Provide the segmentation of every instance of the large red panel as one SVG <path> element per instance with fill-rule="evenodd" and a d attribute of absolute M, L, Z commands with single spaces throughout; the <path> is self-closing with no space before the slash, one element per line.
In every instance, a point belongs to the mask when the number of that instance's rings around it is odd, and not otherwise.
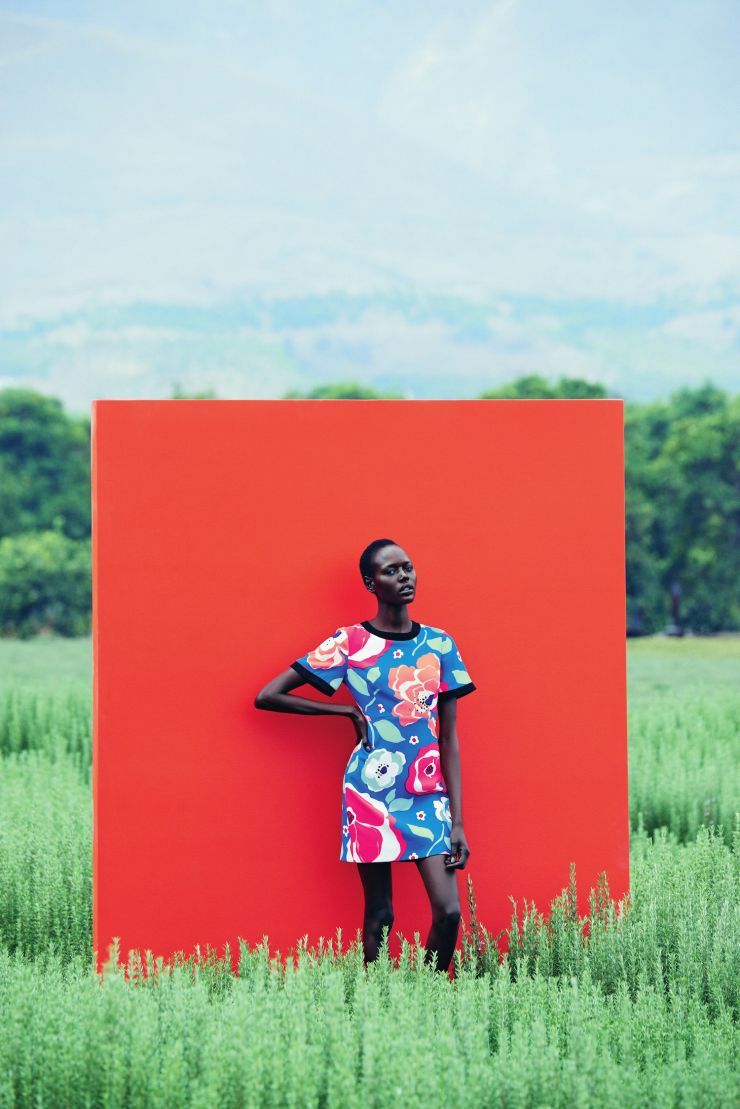
<path fill-rule="evenodd" d="M 542 911 L 568 882 L 570 861 L 576 863 L 581 912 L 601 870 L 606 869 L 613 897 L 623 896 L 629 886 L 625 632 L 623 404 L 620 400 L 374 401 L 102 401 L 93 404 L 94 794 L 94 946 L 102 963 L 113 936 L 119 936 L 124 959 L 133 946 L 160 955 L 230 942 L 236 961 L 238 936 L 285 952 L 301 935 L 353 938 L 362 921 L 362 891 L 355 865 L 339 861 L 342 772 L 355 737 L 349 720 L 270 713 L 253 708 L 253 695 L 267 680 L 340 625 L 375 616 L 376 606 L 358 576 L 358 554 L 375 536 L 391 536 L 410 552 L 419 576 L 411 617 L 449 630 L 458 643 L 478 690 L 458 703 L 464 821 L 472 855 L 458 879 L 464 914 L 467 873 L 473 878 L 480 918 L 493 932 L 509 926 L 512 897 L 534 899 Z M 429 906 L 415 863 L 393 863 L 395 930 L 427 938 Z M 352 699 L 344 686 L 333 701 Z M 307 685 L 300 696 L 322 698 Z"/>

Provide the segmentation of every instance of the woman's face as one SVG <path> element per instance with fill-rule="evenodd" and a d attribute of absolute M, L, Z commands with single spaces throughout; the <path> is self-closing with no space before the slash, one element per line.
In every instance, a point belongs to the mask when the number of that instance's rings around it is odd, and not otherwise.
<path fill-rule="evenodd" d="M 382 548 L 375 553 L 374 560 L 375 570 L 373 579 L 374 591 L 379 600 L 389 604 L 408 604 L 414 599 L 417 581 L 415 569 L 408 555 L 403 548 L 393 545 Z"/>

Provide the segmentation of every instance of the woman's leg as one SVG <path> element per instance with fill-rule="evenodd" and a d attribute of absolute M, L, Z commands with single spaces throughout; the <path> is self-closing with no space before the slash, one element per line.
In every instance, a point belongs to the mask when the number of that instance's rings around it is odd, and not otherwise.
<path fill-rule="evenodd" d="M 432 910 L 432 924 L 426 944 L 425 962 L 430 963 L 433 951 L 437 952 L 437 970 L 447 972 L 456 944 L 461 913 L 455 869 L 448 870 L 444 865 L 444 855 L 440 854 L 415 860 L 427 890 Z"/>
<path fill-rule="evenodd" d="M 388 925 L 389 936 L 394 918 L 392 899 L 391 862 L 356 863 L 363 886 L 365 899 L 363 930 L 364 965 L 376 958 L 382 938 L 382 927 Z"/>

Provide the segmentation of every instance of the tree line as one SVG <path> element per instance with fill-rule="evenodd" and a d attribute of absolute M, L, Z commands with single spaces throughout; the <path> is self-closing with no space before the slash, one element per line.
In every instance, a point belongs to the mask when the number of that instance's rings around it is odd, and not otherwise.
<path fill-rule="evenodd" d="M 678 389 L 668 399 L 642 403 L 625 401 L 625 491 L 627 634 L 660 632 L 672 618 L 672 597 L 680 593 L 681 623 L 696 634 L 740 629 L 740 395 L 729 395 L 706 380 L 700 387 Z M 90 417 L 69 414 L 58 399 L 23 387 L 0 390 L 0 635 L 27 638 L 38 634 L 87 635 L 91 630 Z M 481 398 L 604 398 L 610 395 L 601 384 L 562 376 L 556 384 L 533 374 L 481 394 Z M 341 382 L 304 392 L 290 391 L 284 397 L 387 398 L 402 395 L 378 392 L 352 382 Z M 175 384 L 172 398 L 215 397 L 213 391 L 187 394 Z"/>

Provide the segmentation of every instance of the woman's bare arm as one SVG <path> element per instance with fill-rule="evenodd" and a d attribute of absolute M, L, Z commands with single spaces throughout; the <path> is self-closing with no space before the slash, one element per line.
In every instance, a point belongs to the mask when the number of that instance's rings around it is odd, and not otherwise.
<path fill-rule="evenodd" d="M 294 695 L 291 691 L 297 687 L 308 683 L 290 666 L 280 673 L 263 687 L 256 695 L 254 701 L 255 707 L 275 711 L 310 715 L 323 714 L 349 717 L 352 721 L 355 731 L 356 738 L 367 750 L 371 749 L 367 733 L 367 723 L 363 713 L 357 704 L 332 703 L 328 701 L 318 701 Z"/>
<path fill-rule="evenodd" d="M 266 684 L 257 694 L 254 700 L 255 707 L 274 711 L 307 714 L 352 715 L 352 709 L 358 709 L 356 705 L 318 701 L 293 695 L 290 691 L 301 685 L 309 684 L 290 666 Z"/>

